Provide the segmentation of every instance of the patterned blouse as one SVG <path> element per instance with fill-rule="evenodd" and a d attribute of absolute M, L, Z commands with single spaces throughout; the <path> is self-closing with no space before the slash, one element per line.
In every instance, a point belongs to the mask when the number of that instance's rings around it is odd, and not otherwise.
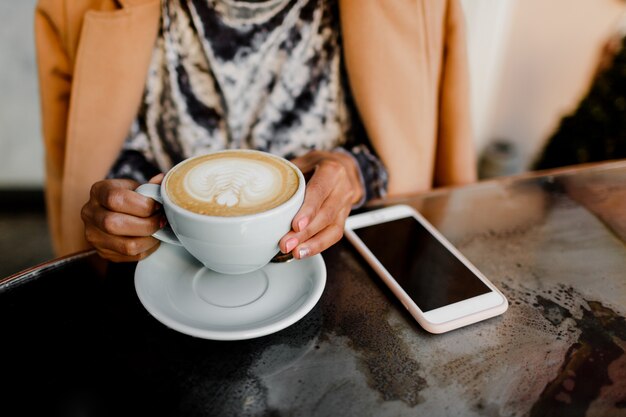
<path fill-rule="evenodd" d="M 141 106 L 118 159 L 109 172 L 108 178 L 131 178 L 143 183 L 159 172 L 165 172 L 182 159 L 213 151 L 236 148 L 258 149 L 290 158 L 300 156 L 313 149 L 347 152 L 354 157 L 359 167 L 366 194 L 362 202 L 385 195 L 387 185 L 387 171 L 371 150 L 350 98 L 341 57 L 339 22 L 336 1 L 327 0 L 163 0 L 160 27 L 150 66 Z"/>

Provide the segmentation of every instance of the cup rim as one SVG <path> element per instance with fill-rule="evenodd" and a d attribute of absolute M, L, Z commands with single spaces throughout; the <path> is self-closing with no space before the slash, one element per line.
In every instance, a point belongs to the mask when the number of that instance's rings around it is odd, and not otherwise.
<path fill-rule="evenodd" d="M 184 159 L 170 168 L 164 177 L 160 185 L 161 189 L 161 195 L 165 204 L 166 200 L 169 208 L 181 213 L 192 218 L 214 221 L 225 222 L 239 222 L 250 219 L 256 219 L 270 216 L 278 212 L 289 209 L 296 200 L 304 199 L 305 183 L 305 179 L 301 170 L 294 164 L 285 158 L 265 151 L 261 151 L 253 149 L 227 149 L 218 151 L 210 152 Z M 194 159 L 203 157 L 210 154 L 231 153 L 242 153 L 240 152 L 262 154 L 279 160 L 289 165 L 297 174 L 299 181 L 298 187 L 294 193 L 288 200 L 277 206 L 270 209 L 254 213 L 236 216 L 220 216 L 197 213 L 182 207 L 174 203 L 169 197 L 166 191 L 166 186 L 167 180 L 171 173 L 180 165 Z"/>

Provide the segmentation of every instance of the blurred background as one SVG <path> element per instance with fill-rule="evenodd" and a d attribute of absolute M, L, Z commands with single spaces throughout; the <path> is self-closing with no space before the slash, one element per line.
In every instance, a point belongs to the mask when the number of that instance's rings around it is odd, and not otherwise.
<path fill-rule="evenodd" d="M 43 198 L 43 186 L 44 158 L 41 134 L 34 43 L 33 23 L 36 0 L 0 0 L 0 202 L 0 278 L 49 259 L 53 256 L 46 223 Z"/>
<path fill-rule="evenodd" d="M 461 0 L 466 14 L 472 97 L 474 133 L 477 151 L 481 158 L 479 170 L 482 178 L 521 173 L 533 169 L 533 164 L 564 116 L 573 112 L 589 89 L 605 44 L 624 22 L 626 1 L 620 0 Z M 0 202 L 0 278 L 51 258 L 52 254 L 46 225 L 43 201 L 43 149 L 41 137 L 33 32 L 33 16 L 36 0 L 0 0 Z"/>

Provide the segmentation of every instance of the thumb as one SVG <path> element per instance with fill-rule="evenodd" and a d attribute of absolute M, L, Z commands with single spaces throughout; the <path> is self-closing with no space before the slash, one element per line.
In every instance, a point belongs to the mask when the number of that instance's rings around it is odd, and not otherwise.
<path fill-rule="evenodd" d="M 295 165 L 305 174 L 306 174 L 314 170 L 319 163 L 321 159 L 321 157 L 318 152 L 312 151 L 304 155 L 293 159 L 291 162 Z"/>
<path fill-rule="evenodd" d="M 153 177 L 149 180 L 149 183 L 155 184 L 159 184 L 161 183 L 163 179 L 165 174 L 164 173 L 160 173 Z"/>

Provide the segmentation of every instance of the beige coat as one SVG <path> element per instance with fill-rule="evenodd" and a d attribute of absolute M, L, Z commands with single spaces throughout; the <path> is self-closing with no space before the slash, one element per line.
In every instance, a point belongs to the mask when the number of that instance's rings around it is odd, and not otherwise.
<path fill-rule="evenodd" d="M 424 191 L 434 186 L 467 183 L 475 180 L 475 156 L 470 124 L 467 68 L 463 16 L 457 0 L 340 0 L 340 13 L 347 71 L 357 106 L 373 145 L 389 170 L 389 191 L 391 195 Z M 86 248 L 80 210 L 88 199 L 91 185 L 104 177 L 118 154 L 139 106 L 159 23 L 160 0 L 39 0 L 35 17 L 36 44 L 46 159 L 46 195 L 49 221 L 56 254 L 63 255 Z"/>

